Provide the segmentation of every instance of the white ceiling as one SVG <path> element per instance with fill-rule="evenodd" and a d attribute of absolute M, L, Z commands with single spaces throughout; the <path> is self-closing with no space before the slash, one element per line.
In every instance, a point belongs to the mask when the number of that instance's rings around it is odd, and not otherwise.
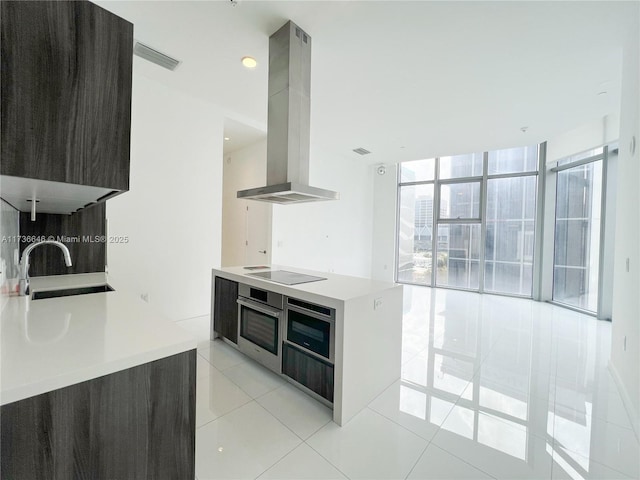
<path fill-rule="evenodd" d="M 221 106 L 234 121 L 258 131 L 266 129 L 267 95 L 268 37 L 290 18 L 312 37 L 311 143 L 327 151 L 360 161 L 388 162 L 540 142 L 618 110 L 621 48 L 627 18 L 634 13 L 634 2 L 590 1 L 517 2 L 343 1 L 239 1 L 234 8 L 230 1 L 121 1 L 95 2 L 135 24 L 135 38 L 183 61 L 174 73 L 136 58 L 136 71 Z M 246 70 L 239 61 L 245 55 L 254 56 L 259 62 L 256 70 Z M 350 150 L 361 146 L 374 153 L 363 158 Z"/>

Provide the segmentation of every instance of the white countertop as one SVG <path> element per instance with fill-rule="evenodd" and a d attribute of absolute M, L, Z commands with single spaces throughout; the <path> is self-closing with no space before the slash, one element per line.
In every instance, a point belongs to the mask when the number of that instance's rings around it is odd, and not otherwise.
<path fill-rule="evenodd" d="M 0 323 L 0 356 L 1 360 L 0 401 L 2 405 L 129 368 L 196 348 L 197 341 L 183 329 L 154 311 L 141 300 L 123 291 L 118 291 L 117 282 L 102 273 L 38 277 L 31 278 L 31 292 L 98 285 L 107 283 L 116 289 L 112 292 L 34 300 L 29 297 L 12 296 L 4 300 Z"/>
<path fill-rule="evenodd" d="M 323 301 L 330 307 L 333 300 L 344 301 L 369 295 L 396 287 L 396 283 L 378 281 L 359 277 L 341 275 L 333 273 L 312 271 L 293 267 L 277 265 L 270 265 L 266 268 L 253 270 L 249 270 L 242 266 L 213 269 L 214 273 L 225 278 L 250 285 L 267 289 L 278 293 L 310 300 Z M 252 273 L 265 272 L 271 270 L 282 270 L 327 278 L 325 280 L 295 285 L 287 285 L 248 275 Z"/>

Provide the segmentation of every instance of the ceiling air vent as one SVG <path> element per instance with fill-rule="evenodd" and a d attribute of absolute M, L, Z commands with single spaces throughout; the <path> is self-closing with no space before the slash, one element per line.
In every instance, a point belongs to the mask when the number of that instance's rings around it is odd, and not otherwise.
<path fill-rule="evenodd" d="M 146 45 L 136 41 L 133 49 L 133 53 L 138 56 L 162 67 L 173 71 L 181 62 Z"/>
<path fill-rule="evenodd" d="M 353 149 L 354 152 L 359 154 L 360 155 L 366 155 L 371 153 L 371 152 L 365 149 L 360 147 L 360 148 Z"/>

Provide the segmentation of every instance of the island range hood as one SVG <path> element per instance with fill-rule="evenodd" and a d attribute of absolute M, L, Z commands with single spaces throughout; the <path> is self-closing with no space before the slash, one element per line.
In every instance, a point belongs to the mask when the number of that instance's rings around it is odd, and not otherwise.
<path fill-rule="evenodd" d="M 312 38 L 290 20 L 269 38 L 268 113 L 267 136 L 267 186 L 238 191 L 237 198 L 241 198 L 280 204 L 290 204 L 339 199 L 339 193 L 309 185 L 310 92 L 311 40 Z"/>

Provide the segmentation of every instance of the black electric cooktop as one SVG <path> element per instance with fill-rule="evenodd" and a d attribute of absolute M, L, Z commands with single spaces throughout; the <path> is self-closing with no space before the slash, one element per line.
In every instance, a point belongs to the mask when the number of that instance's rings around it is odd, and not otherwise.
<path fill-rule="evenodd" d="M 245 274 L 248 276 L 253 276 L 279 283 L 287 285 L 294 285 L 319 281 L 327 279 L 325 278 L 281 270 L 275 270 L 277 271 L 272 271 L 253 273 Z"/>

